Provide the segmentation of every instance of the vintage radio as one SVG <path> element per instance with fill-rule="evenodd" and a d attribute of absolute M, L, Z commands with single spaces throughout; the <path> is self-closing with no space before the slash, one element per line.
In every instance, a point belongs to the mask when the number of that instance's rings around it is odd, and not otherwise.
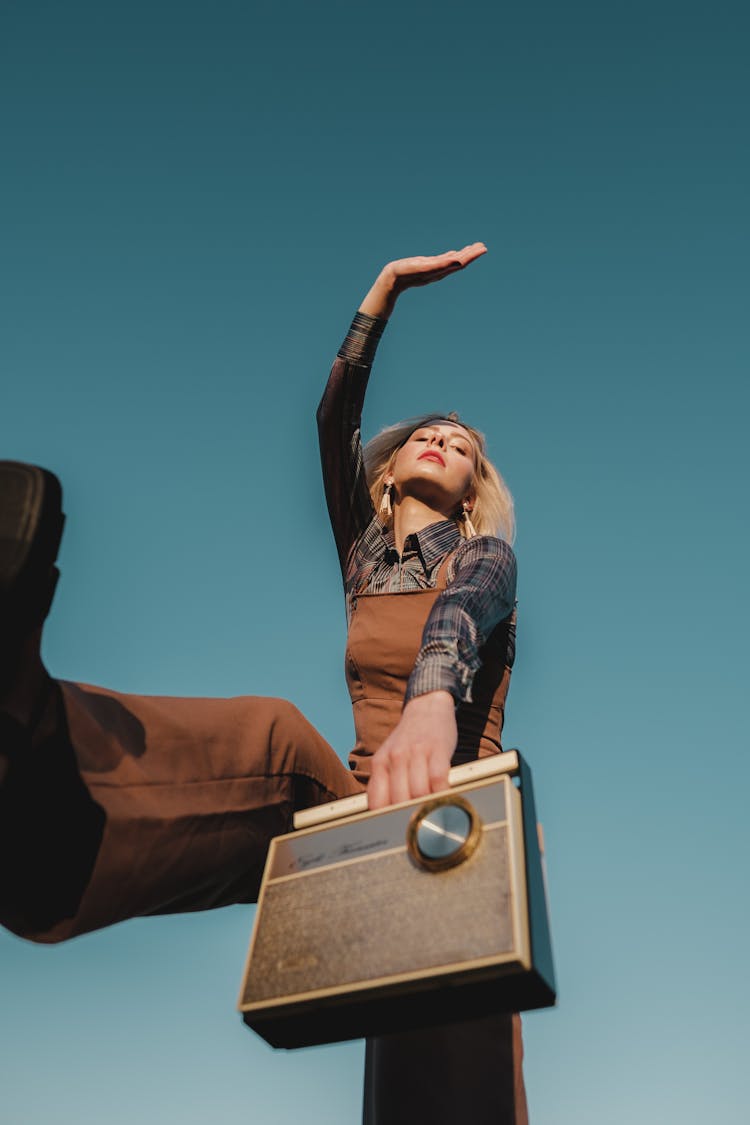
<path fill-rule="evenodd" d="M 555 989 L 544 878 L 530 771 L 517 750 L 451 769 L 451 790 L 369 813 L 366 793 L 297 813 L 294 833 L 275 838 L 269 850 L 239 1004 L 244 1020 L 273 1046 L 290 1048 L 399 1031 L 503 1011 L 516 1011 L 555 1004 Z"/>

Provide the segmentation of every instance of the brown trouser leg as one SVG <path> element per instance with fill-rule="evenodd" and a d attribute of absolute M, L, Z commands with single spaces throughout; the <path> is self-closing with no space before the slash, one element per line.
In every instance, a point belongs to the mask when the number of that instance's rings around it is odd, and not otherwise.
<path fill-rule="evenodd" d="M 443 1125 L 527 1125 L 528 1119 L 522 1065 L 521 1021 L 518 1015 L 494 1015 L 482 1019 L 442 1026 L 420 1032 L 400 1033 L 368 1040 L 366 1051 L 363 1125 L 412 1125 L 416 1122 Z"/>
<path fill-rule="evenodd" d="M 282 700 L 251 697 L 223 700 L 132 696 L 64 682 L 53 693 L 34 745 L 6 778 L 0 791 L 0 922 L 20 935 L 41 942 L 57 942 L 134 916 L 196 910 L 255 899 L 271 837 L 290 829 L 293 810 L 361 790 L 324 739 L 292 705 Z M 391 1035 L 367 1043 L 364 1125 L 403 1125 L 429 1120 L 431 1124 L 524 1125 L 527 1121 L 521 1067 L 522 1054 L 519 1017 L 503 1016 L 421 1032 Z"/>
<path fill-rule="evenodd" d="M 362 790 L 328 744 L 291 703 L 253 696 L 230 699 L 187 699 L 128 695 L 62 682 L 54 694 L 35 747 L 3 785 L 3 805 L 2 856 L 12 875 L 1 884 L 0 921 L 20 935 L 41 942 L 55 942 L 135 916 L 205 909 L 256 898 L 268 844 L 273 836 L 289 830 L 294 810 Z"/>

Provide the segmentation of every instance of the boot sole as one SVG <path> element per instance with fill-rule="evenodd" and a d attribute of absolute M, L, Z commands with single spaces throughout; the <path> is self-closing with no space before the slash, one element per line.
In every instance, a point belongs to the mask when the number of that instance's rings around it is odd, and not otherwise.
<path fill-rule="evenodd" d="M 24 635 L 42 623 L 49 610 L 58 576 L 55 564 L 63 531 L 62 492 L 59 481 L 52 473 L 38 467 L 15 462 L 0 462 L 0 620 L 3 638 Z"/>

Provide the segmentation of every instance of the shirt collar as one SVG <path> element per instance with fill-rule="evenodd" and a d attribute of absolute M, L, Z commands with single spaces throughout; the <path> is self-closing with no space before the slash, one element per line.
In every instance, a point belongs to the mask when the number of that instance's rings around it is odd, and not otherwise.
<path fill-rule="evenodd" d="M 432 524 L 408 536 L 405 543 L 404 554 L 415 549 L 419 556 L 425 573 L 428 577 L 436 564 L 444 558 L 447 552 L 455 547 L 461 537 L 456 523 L 451 520 L 443 520 Z M 379 553 L 383 559 L 392 553 L 394 562 L 398 560 L 392 528 L 378 526 L 381 542 Z M 366 535 L 373 529 L 371 525 Z"/>

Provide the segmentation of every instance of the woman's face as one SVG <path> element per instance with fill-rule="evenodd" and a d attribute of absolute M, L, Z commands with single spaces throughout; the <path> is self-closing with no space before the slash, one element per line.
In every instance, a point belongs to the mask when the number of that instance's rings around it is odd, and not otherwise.
<path fill-rule="evenodd" d="M 461 425 L 447 421 L 436 421 L 416 429 L 398 451 L 390 476 L 395 487 L 397 500 L 410 494 L 450 518 L 459 510 L 465 500 L 472 501 L 471 484 L 475 468 L 475 446 L 467 431 Z"/>

